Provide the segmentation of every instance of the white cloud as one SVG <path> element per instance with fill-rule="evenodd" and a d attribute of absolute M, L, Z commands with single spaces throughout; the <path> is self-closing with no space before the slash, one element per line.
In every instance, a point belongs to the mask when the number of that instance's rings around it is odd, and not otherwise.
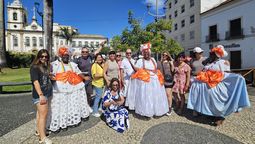
<path fill-rule="evenodd" d="M 148 4 L 148 3 L 152 4 L 152 7 L 155 11 L 156 7 L 156 2 L 157 0 L 145 0 L 145 3 Z M 158 8 L 161 9 L 165 6 L 164 5 L 165 0 L 158 0 L 158 4 Z"/>

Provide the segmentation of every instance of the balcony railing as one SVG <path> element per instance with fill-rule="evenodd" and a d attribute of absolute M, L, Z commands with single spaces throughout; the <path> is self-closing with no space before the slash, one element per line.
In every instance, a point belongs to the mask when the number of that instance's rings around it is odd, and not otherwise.
<path fill-rule="evenodd" d="M 225 40 L 236 39 L 241 39 L 245 37 L 243 31 L 243 29 L 240 29 L 240 31 L 226 31 L 225 38 Z"/>
<path fill-rule="evenodd" d="M 219 34 L 215 35 L 210 35 L 206 36 L 206 40 L 207 44 L 209 42 L 215 42 L 220 41 L 219 36 Z"/>

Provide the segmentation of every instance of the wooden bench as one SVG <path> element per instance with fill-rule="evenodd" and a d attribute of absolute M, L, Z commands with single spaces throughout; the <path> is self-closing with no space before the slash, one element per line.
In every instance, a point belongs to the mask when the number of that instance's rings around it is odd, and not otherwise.
<path fill-rule="evenodd" d="M 32 85 L 32 82 L 0 82 L 0 95 L 3 91 L 3 86 L 13 86 L 26 85 Z"/>

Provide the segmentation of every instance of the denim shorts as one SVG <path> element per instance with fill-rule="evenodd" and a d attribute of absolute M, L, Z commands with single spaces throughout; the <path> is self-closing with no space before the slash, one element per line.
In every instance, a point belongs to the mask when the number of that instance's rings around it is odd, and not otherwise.
<path fill-rule="evenodd" d="M 32 101 L 34 105 L 38 104 L 40 102 L 40 98 L 32 98 Z M 48 102 L 48 97 L 46 95 L 45 97 Z"/>

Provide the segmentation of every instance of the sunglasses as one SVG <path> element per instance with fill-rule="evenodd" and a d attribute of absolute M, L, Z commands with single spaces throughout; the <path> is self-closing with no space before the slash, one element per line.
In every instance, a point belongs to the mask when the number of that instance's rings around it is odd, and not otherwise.
<path fill-rule="evenodd" d="M 88 53 L 88 51 L 82 51 L 82 53 Z"/>
<path fill-rule="evenodd" d="M 169 56 L 167 54 L 163 54 L 163 56 Z"/>
<path fill-rule="evenodd" d="M 116 55 L 116 57 L 121 57 L 121 55 Z"/>
<path fill-rule="evenodd" d="M 126 54 L 131 54 L 131 52 L 126 52 Z"/>
<path fill-rule="evenodd" d="M 39 57 L 42 58 L 48 59 L 50 57 L 46 56 L 42 55 L 42 56 Z"/>
<path fill-rule="evenodd" d="M 118 86 L 118 84 L 114 84 L 111 86 Z"/>

